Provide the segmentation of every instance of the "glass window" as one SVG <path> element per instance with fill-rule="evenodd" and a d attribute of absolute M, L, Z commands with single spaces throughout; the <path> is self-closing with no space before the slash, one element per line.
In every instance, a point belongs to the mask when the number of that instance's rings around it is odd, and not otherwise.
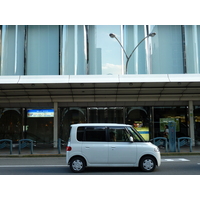
<path fill-rule="evenodd" d="M 200 26 L 194 25 L 186 25 L 188 26 L 184 26 L 185 30 L 185 41 L 186 59 L 186 73 L 200 73 L 200 67 L 199 63 L 200 53 L 200 42 L 199 38 L 200 30 Z"/>
<path fill-rule="evenodd" d="M 35 141 L 39 144 L 48 144 L 50 145 L 53 141 L 53 117 L 28 117 L 27 120 L 26 129 L 27 129 L 25 134 L 25 138 L 27 139 L 31 139 Z"/>
<path fill-rule="evenodd" d="M 27 37 L 26 58 L 26 75 L 59 75 L 59 26 L 47 26 L 31 25 L 27 27 Z"/>
<path fill-rule="evenodd" d="M 150 107 L 145 106 L 143 107 L 127 107 L 126 118 L 126 123 L 133 126 L 142 136 L 146 141 L 149 141 L 150 137 L 150 132 L 151 134 L 150 127 Z"/>
<path fill-rule="evenodd" d="M 109 130 L 109 141 L 112 142 L 130 142 L 129 136 L 130 138 L 130 136 L 127 131 L 124 127 L 110 127 Z"/>
<path fill-rule="evenodd" d="M 197 145 L 200 145 L 200 106 L 195 106 L 194 109 L 194 115 L 195 129 L 195 141 Z"/>
<path fill-rule="evenodd" d="M 4 25 L 0 27 L 0 74 L 3 75 L 24 75 L 24 44 L 25 26 L 19 25 L 13 26 L 15 25 Z"/>
<path fill-rule="evenodd" d="M 141 142 L 145 141 L 143 137 L 134 129 L 130 127 L 126 128 L 129 130 L 129 136 L 132 136 L 133 137 L 133 141 L 136 142 Z"/>
<path fill-rule="evenodd" d="M 0 139 L 9 139 L 13 141 L 13 143 L 17 143 L 19 140 L 24 138 L 22 127 L 22 110 L 19 108 L 1 108 L 0 111 Z"/>
<path fill-rule="evenodd" d="M 87 54 L 86 43 L 87 45 L 86 38 L 86 27 L 83 25 L 64 25 L 62 28 L 62 32 L 61 53 L 61 74 L 64 75 L 83 75 L 87 74 L 87 64 L 86 66 L 87 60 Z"/>
<path fill-rule="evenodd" d="M 85 140 L 87 141 L 102 142 L 106 141 L 106 129 L 101 127 L 87 127 L 85 131 Z"/>
<path fill-rule="evenodd" d="M 105 127 L 78 127 L 77 136 L 77 140 L 80 141 L 85 141 L 98 142 L 102 142 L 106 141 L 106 131 Z"/>
<path fill-rule="evenodd" d="M 74 107 L 70 107 L 72 108 L 60 108 L 60 125 L 59 138 L 60 138 L 65 141 L 68 141 L 69 136 L 70 132 L 70 125 L 72 124 L 81 123 L 85 123 L 86 121 L 86 108 Z"/>
<path fill-rule="evenodd" d="M 187 107 L 185 106 L 178 107 L 178 106 L 176 107 L 154 107 L 154 122 L 153 127 L 155 136 L 153 137 L 163 137 L 164 127 L 166 124 L 167 126 L 169 121 L 173 121 L 176 122 L 176 136 L 179 137 L 188 137 L 188 120 Z"/>
<path fill-rule="evenodd" d="M 127 66 L 126 65 L 127 58 L 124 56 L 124 65 L 125 65 L 127 69 L 125 70 L 127 74 L 145 74 L 147 71 L 146 57 L 145 46 L 145 42 L 147 41 L 143 41 L 135 50 L 130 59 Z M 140 42 L 145 36 L 145 34 L 144 25 L 125 25 L 124 28 L 124 45 L 127 55 L 130 56 L 130 55 L 134 49 Z"/>
<path fill-rule="evenodd" d="M 88 31 L 89 56 L 89 66 L 88 70 L 89 74 L 117 74 L 122 74 L 122 61 L 121 57 L 122 55 L 122 51 L 120 46 L 116 40 L 109 37 L 109 33 L 114 33 L 120 41 L 121 39 L 121 26 L 117 25 L 92 25 L 94 26 L 89 26 Z"/>
<path fill-rule="evenodd" d="M 154 74 L 176 74 L 180 73 L 182 74 L 184 70 L 183 59 L 183 49 L 182 34 L 182 30 L 180 25 L 158 25 L 156 26 L 151 26 L 150 32 L 155 32 L 156 36 L 151 39 L 152 50 L 151 55 L 151 73 Z"/>
<path fill-rule="evenodd" d="M 84 139 L 84 137 L 85 127 L 78 127 L 77 132 L 77 140 L 79 141 L 83 141 Z"/>

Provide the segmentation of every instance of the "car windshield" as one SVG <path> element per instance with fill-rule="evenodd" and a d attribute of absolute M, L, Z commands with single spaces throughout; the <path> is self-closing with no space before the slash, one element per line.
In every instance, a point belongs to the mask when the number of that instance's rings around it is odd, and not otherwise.
<path fill-rule="evenodd" d="M 145 142 L 144 138 L 140 135 L 141 134 L 136 131 L 138 130 L 135 130 L 135 129 L 131 127 L 127 127 L 128 130 L 131 134 L 133 136 L 134 142 Z"/>

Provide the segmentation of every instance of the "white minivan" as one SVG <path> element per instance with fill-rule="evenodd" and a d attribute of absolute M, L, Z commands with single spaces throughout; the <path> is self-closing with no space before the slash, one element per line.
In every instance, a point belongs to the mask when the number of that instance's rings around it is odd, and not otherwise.
<path fill-rule="evenodd" d="M 151 143 L 145 141 L 139 133 L 130 125 L 123 124 L 105 123 L 88 123 L 86 124 L 75 124 L 71 125 L 70 136 L 66 150 L 66 162 L 70 167 L 73 172 L 81 172 L 87 167 L 139 167 L 143 171 L 150 172 L 154 170 L 156 166 L 160 166 L 161 162 L 161 158 L 159 148 Z"/>

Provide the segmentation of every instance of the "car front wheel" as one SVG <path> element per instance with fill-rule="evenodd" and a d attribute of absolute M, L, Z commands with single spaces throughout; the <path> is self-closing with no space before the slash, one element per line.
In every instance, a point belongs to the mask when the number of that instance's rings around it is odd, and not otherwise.
<path fill-rule="evenodd" d="M 140 162 L 139 166 L 141 170 L 147 172 L 151 172 L 155 169 L 156 165 L 156 162 L 154 158 L 150 156 L 147 156 L 143 157 L 140 161 Z"/>
<path fill-rule="evenodd" d="M 70 168 L 72 172 L 77 172 L 75 173 L 80 172 L 84 171 L 85 167 L 85 163 L 84 159 L 80 157 L 75 157 L 77 158 L 73 158 L 70 163 Z"/>

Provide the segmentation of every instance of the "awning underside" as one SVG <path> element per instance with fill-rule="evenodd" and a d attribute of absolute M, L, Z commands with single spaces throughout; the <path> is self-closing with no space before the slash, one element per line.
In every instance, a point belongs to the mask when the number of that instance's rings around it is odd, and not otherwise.
<path fill-rule="evenodd" d="M 187 75 L 126 75 L 118 76 L 108 75 L 104 76 L 100 75 L 91 75 L 69 76 L 0 76 L 0 103 L 31 102 L 101 102 L 144 101 L 187 101 L 191 100 L 196 101 L 200 101 L 200 75 L 196 74 L 191 75 L 185 74 Z"/>

